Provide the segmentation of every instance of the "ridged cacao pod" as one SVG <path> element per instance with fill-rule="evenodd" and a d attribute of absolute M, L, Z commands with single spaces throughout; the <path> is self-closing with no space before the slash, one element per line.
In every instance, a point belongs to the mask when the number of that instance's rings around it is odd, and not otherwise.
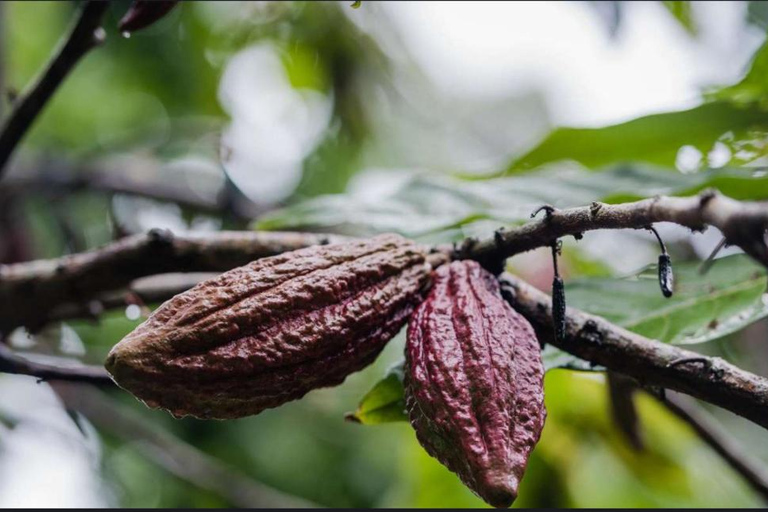
<path fill-rule="evenodd" d="M 418 439 L 427 452 L 459 476 L 466 485 L 489 504 L 498 507 L 509 507 L 514 500 L 531 451 L 539 439 L 546 415 L 543 399 L 543 367 L 539 345 L 531 325 L 501 297 L 497 280 L 474 261 L 459 261 L 440 267 L 434 274 L 434 284 L 426 299 L 414 312 L 409 326 L 406 349 L 405 384 L 406 406 Z"/>
<path fill-rule="evenodd" d="M 312 389 L 340 384 L 347 376 L 371 363 L 390 339 L 400 330 L 421 298 L 431 270 L 423 248 L 397 235 L 382 235 L 369 240 L 312 247 L 258 260 L 227 272 L 169 300 L 111 350 L 105 365 L 116 383 L 152 407 L 165 408 L 175 415 L 225 419 L 250 415 L 301 397 Z"/>

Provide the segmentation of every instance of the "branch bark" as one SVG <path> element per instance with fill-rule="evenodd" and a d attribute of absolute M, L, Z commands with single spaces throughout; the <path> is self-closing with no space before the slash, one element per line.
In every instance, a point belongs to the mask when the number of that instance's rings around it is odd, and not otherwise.
<path fill-rule="evenodd" d="M 70 32 L 62 40 L 59 47 L 41 75 L 14 103 L 14 108 L 0 131 L 0 178 L 13 152 L 46 104 L 69 73 L 90 50 L 103 42 L 104 34 L 100 26 L 103 17 L 110 3 L 105 1 L 90 0 L 83 5 L 78 18 Z"/>
<path fill-rule="evenodd" d="M 15 354 L 8 346 L 0 342 L 0 372 L 9 374 L 33 376 L 42 381 L 60 381 L 81 382 L 101 386 L 114 386 L 113 382 L 103 367 L 80 365 L 73 365 L 62 362 L 55 364 L 47 364 L 35 362 Z"/>
<path fill-rule="evenodd" d="M 62 258 L 0 267 L 0 332 L 22 325 L 34 327 L 43 323 L 53 310 L 66 304 L 83 304 L 105 292 L 123 288 L 136 278 L 165 272 L 222 271 L 245 264 L 254 259 L 316 244 L 343 241 L 345 237 L 298 233 L 223 232 L 201 235 L 175 237 L 166 232 L 153 231 L 146 235 L 131 237 L 94 251 Z M 569 308 L 567 314 L 567 335 L 560 341 L 553 340 L 549 296 L 512 276 L 503 275 L 503 286 L 511 303 L 532 322 L 541 339 L 581 358 L 634 378 L 641 383 L 677 390 L 716 404 L 768 428 L 768 381 L 718 359 L 707 358 L 695 353 L 645 338 L 615 326 L 603 319 Z M 669 221 L 700 230 L 708 224 L 717 226 L 731 242 L 739 245 L 765 264 L 763 229 L 768 219 L 768 209 L 764 204 L 739 202 L 715 193 L 705 193 L 691 198 L 658 198 L 615 206 L 606 205 L 555 211 L 551 217 L 502 233 L 493 240 L 464 245 L 457 256 L 474 258 L 503 257 L 550 243 L 558 237 L 598 228 L 643 228 L 653 222 Z"/>
<path fill-rule="evenodd" d="M 550 296 L 512 275 L 502 274 L 501 279 L 503 294 L 510 305 L 530 321 L 541 341 L 551 344 L 582 359 L 632 377 L 643 385 L 667 388 L 687 394 L 721 407 L 768 429 L 768 379 L 747 372 L 719 358 L 713 358 L 646 338 L 616 326 L 604 319 L 568 307 L 566 314 L 566 336 L 559 340 L 555 339 L 552 324 Z"/>
<path fill-rule="evenodd" d="M 655 197 L 635 202 L 612 205 L 595 202 L 589 206 L 549 211 L 542 219 L 530 222 L 516 228 L 498 231 L 494 238 L 473 243 L 470 239 L 456 253 L 457 257 L 479 261 L 490 269 L 499 269 L 499 262 L 513 255 L 541 247 L 551 246 L 558 238 L 571 235 L 580 238 L 585 231 L 603 229 L 641 229 L 659 222 L 671 222 L 700 232 L 710 225 L 716 227 L 723 233 L 727 244 L 741 247 L 746 253 L 768 268 L 768 249 L 765 238 L 765 232 L 768 227 L 768 203 L 737 201 L 714 191 L 709 190 L 692 197 Z"/>
<path fill-rule="evenodd" d="M 65 303 L 87 304 L 99 293 L 123 288 L 139 277 L 169 272 L 224 271 L 260 258 L 313 245 L 336 242 L 346 239 L 340 236 L 299 233 L 263 232 L 221 232 L 198 235 L 173 236 L 169 231 L 153 230 L 147 234 L 128 237 L 97 250 L 50 260 L 40 260 L 23 264 L 0 265 L 0 334 L 22 325 L 34 330 L 48 322 L 52 311 Z"/>
<path fill-rule="evenodd" d="M 246 221 L 257 217 L 273 206 L 261 206 L 252 202 L 242 194 L 234 195 L 223 186 L 216 196 L 203 197 L 185 185 L 171 184 L 156 180 L 138 179 L 130 174 L 111 168 L 103 169 L 90 166 L 82 167 L 60 162 L 43 162 L 28 166 L 15 166 L 8 172 L 0 186 L 0 200 L 27 195 L 31 193 L 62 194 L 86 190 L 109 194 L 120 193 L 168 202 L 200 212 L 220 214 L 232 217 L 237 220 Z"/>

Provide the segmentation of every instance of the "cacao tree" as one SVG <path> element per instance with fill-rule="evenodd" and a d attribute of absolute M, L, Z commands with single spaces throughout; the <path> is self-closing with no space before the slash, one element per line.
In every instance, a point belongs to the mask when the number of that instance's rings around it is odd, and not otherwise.
<path fill-rule="evenodd" d="M 594 128 L 555 127 L 483 169 L 441 169 L 440 159 L 454 142 L 435 124 L 410 147 L 389 130 L 392 119 L 425 101 L 432 110 L 458 108 L 456 98 L 441 98 L 422 72 L 397 77 L 419 67 L 389 18 L 393 11 L 371 2 L 272 2 L 227 4 L 137 1 L 54 3 L 73 19 L 48 61 L 4 110 L 0 139 L 0 373 L 50 389 L 77 435 L 88 441 L 96 431 L 129 505 L 337 506 L 408 505 L 445 506 L 757 505 L 768 499 L 768 455 L 759 447 L 768 426 L 768 363 L 764 355 L 768 253 L 768 176 L 763 169 L 768 128 L 764 43 L 739 81 L 704 90 L 697 106 Z M 261 102 L 309 133 L 296 138 L 245 109 L 265 82 L 282 84 Z M 702 32 L 689 2 L 656 2 L 659 11 L 692 41 Z M 606 22 L 606 39 L 619 37 L 631 10 L 624 2 L 578 5 Z M 147 460 L 176 477 L 176 496 L 143 501 L 160 479 L 141 465 Z M 0 440 L 26 421 L 0 398 Z M 380 189 L 374 173 L 360 170 L 394 161 L 407 170 L 388 173 Z M 744 4 L 751 32 L 764 34 L 759 4 Z M 485 139 L 483 150 L 494 147 L 493 139 L 467 120 L 460 137 Z M 283 177 L 291 190 L 269 201 L 258 194 Z M 420 113 L 395 125 L 405 133 L 422 132 Z M 8 2 L 9 20 L 31 16 L 28 6 Z M 113 118 L 104 122 L 102 101 L 114 101 Z M 271 162 L 246 180 L 242 168 Z M 522 122 L 525 133 L 535 124 L 520 114 L 508 123 Z M 72 117 L 82 124 L 70 130 L 60 121 Z M 434 159 L 434 170 L 423 170 L 421 158 Z M 274 73 L 262 83 L 248 72 Z M 292 182 L 279 174 L 298 171 Z"/>

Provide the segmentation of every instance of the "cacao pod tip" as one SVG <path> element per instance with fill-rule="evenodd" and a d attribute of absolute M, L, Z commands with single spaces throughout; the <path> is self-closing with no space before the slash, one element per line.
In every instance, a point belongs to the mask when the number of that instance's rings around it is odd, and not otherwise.
<path fill-rule="evenodd" d="M 501 476 L 501 478 L 496 474 L 485 475 L 485 478 L 480 489 L 480 497 L 489 504 L 496 508 L 509 508 L 513 503 L 517 496 L 517 483 L 513 478 Z"/>

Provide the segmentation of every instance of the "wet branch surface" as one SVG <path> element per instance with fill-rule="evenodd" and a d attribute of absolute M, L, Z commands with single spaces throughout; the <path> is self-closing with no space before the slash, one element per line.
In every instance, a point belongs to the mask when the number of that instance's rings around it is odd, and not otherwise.
<path fill-rule="evenodd" d="M 84 3 L 72 29 L 62 40 L 59 47 L 40 76 L 14 103 L 12 111 L 0 130 L 0 178 L 12 154 L 48 101 L 70 72 L 89 51 L 103 42 L 104 33 L 100 26 L 103 17 L 109 6 L 109 2 L 92 0 Z"/>

